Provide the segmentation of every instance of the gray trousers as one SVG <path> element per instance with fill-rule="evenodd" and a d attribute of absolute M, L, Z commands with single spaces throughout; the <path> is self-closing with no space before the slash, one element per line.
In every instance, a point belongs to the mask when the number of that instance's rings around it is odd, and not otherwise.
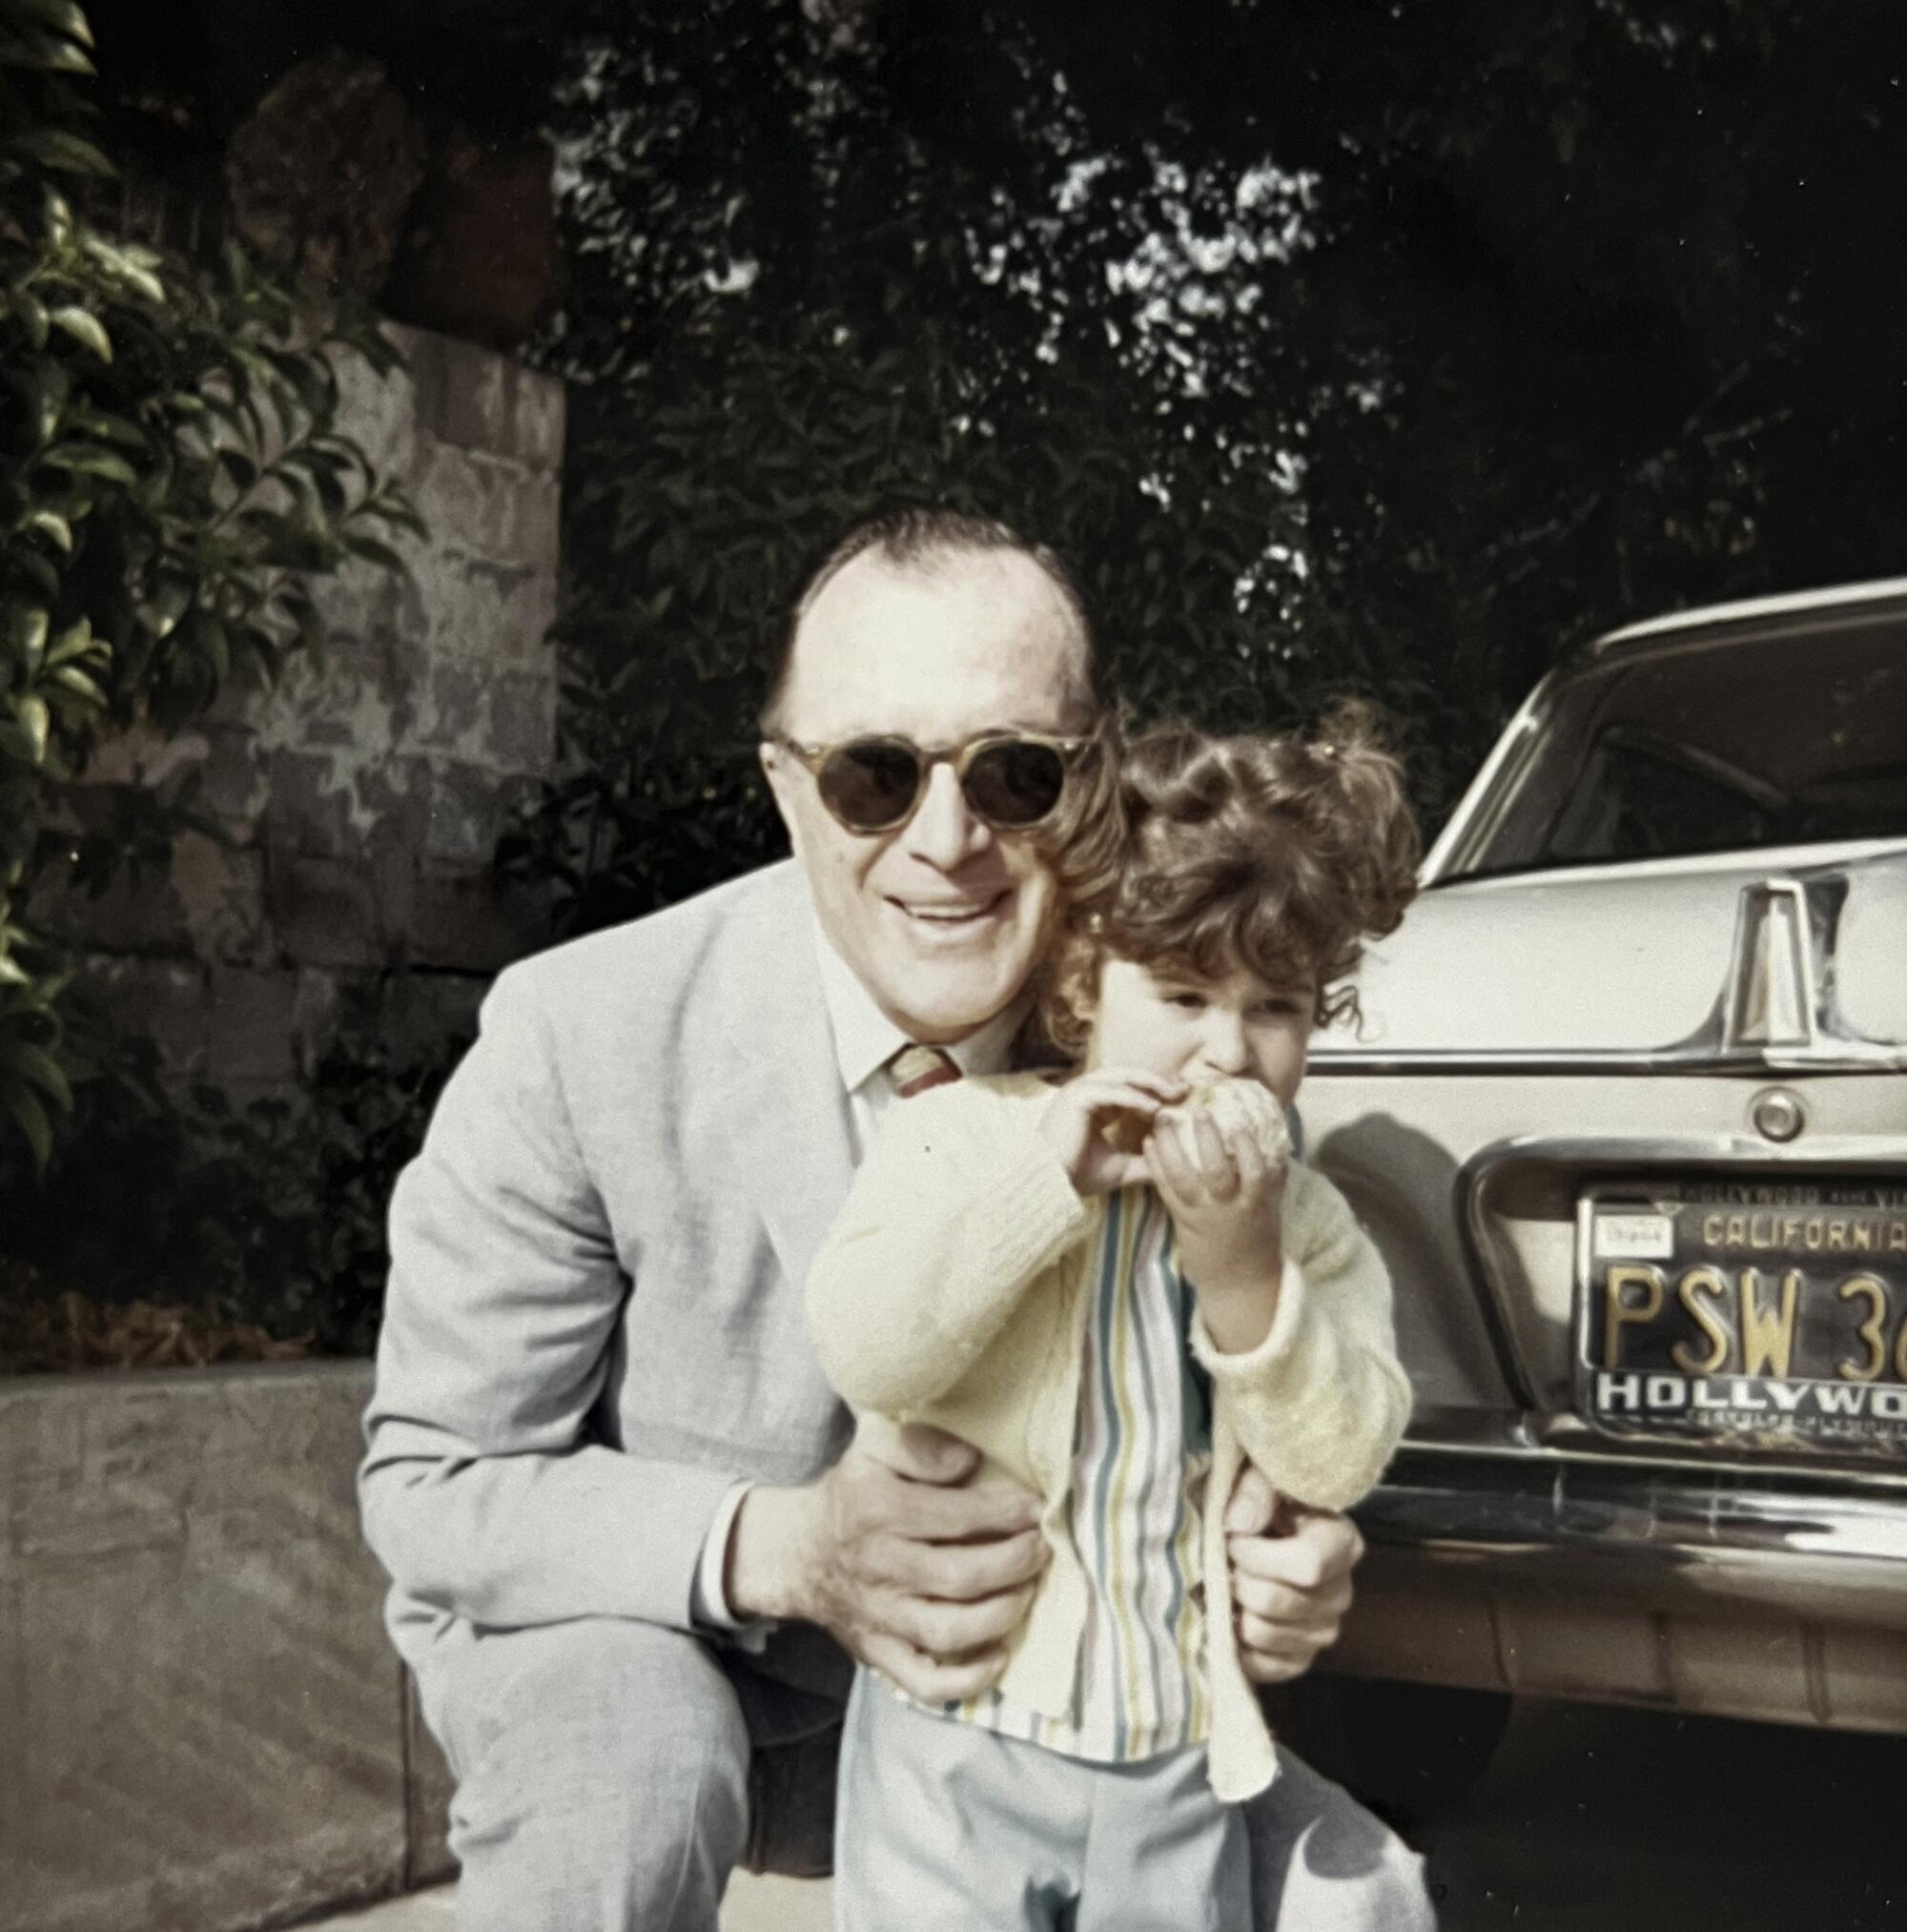
<path fill-rule="evenodd" d="M 857 1675 L 845 1724 L 835 1824 L 835 1932 L 1254 1932 L 1249 1847 L 1242 1807 L 1219 1801 L 1210 1787 L 1204 1748 L 1185 1748 L 1136 1763 L 1101 1766 L 908 1706 L 864 1672 Z"/>
<path fill-rule="evenodd" d="M 462 1865 L 456 1910 L 459 1932 L 716 1932 L 721 1896 L 736 1866 L 816 1875 L 830 1869 L 841 1703 L 798 1648 L 759 1671 L 740 1655 L 656 1626 L 616 1619 L 582 1619 L 565 1624 L 444 1638 L 417 1671 L 421 1703 L 458 1780 L 450 1817 L 450 1847 Z M 1418 1856 L 1344 1793 L 1284 1752 L 1272 1791 L 1246 1807 L 1258 1932 L 1435 1932 Z"/>

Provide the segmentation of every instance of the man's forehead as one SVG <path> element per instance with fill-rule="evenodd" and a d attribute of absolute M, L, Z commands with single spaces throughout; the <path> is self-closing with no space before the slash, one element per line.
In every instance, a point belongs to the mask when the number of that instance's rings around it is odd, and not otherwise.
<path fill-rule="evenodd" d="M 913 694 L 925 702 L 964 693 L 1019 712 L 1052 714 L 1056 708 L 1076 710 L 1089 689 L 1086 644 L 1076 613 L 1049 574 L 1030 555 L 1004 550 L 955 550 L 900 563 L 871 552 L 855 558 L 824 586 L 800 622 L 794 644 L 789 698 L 796 711 L 820 702 L 831 710 L 856 695 L 876 704 Z"/>

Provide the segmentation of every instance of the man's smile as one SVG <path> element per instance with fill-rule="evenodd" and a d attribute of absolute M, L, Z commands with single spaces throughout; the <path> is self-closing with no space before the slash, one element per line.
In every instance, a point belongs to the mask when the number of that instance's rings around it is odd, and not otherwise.
<path fill-rule="evenodd" d="M 939 900 L 890 898 L 886 902 L 916 928 L 926 927 L 952 935 L 973 932 L 1001 912 L 1012 895 L 1012 888 L 1004 887 L 992 894 Z"/>

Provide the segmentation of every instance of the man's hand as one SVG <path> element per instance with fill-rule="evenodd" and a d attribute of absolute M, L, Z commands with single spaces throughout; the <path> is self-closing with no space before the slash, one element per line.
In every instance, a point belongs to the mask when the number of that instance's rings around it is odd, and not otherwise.
<path fill-rule="evenodd" d="M 1282 1683 L 1304 1675 L 1321 1653 L 1336 1641 L 1352 1597 L 1351 1572 L 1364 1551 L 1357 1527 L 1345 1515 L 1302 1508 L 1281 1498 L 1259 1470 L 1247 1463 L 1241 1470 L 1224 1517 L 1233 1586 L 1234 1614 L 1241 1665 L 1247 1677 L 1258 1683 Z"/>
<path fill-rule="evenodd" d="M 966 1488 L 978 1458 L 971 1445 L 926 1426 L 900 1427 L 870 1415 L 839 1462 L 814 1484 L 796 1489 L 751 1488 L 736 1515 L 728 1552 L 727 1594 L 736 1615 L 796 1618 L 821 1624 L 858 1660 L 879 1669 L 911 1695 L 928 1701 L 964 1698 L 994 1685 L 1006 1664 L 1005 1640 L 1024 1616 L 1047 1555 L 1035 1495 L 1013 1488 Z"/>

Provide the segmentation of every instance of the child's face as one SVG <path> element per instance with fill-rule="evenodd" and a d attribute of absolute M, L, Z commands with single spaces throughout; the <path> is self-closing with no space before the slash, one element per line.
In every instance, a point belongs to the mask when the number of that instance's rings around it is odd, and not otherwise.
<path fill-rule="evenodd" d="M 1273 986 L 1242 967 L 1219 979 L 1108 956 L 1101 970 L 1088 1058 L 1090 1066 L 1138 1069 L 1194 1083 L 1219 1077 L 1250 1078 L 1269 1089 L 1283 1105 L 1290 1106 L 1302 1082 L 1317 1005 L 1317 988 L 1309 978 Z"/>

